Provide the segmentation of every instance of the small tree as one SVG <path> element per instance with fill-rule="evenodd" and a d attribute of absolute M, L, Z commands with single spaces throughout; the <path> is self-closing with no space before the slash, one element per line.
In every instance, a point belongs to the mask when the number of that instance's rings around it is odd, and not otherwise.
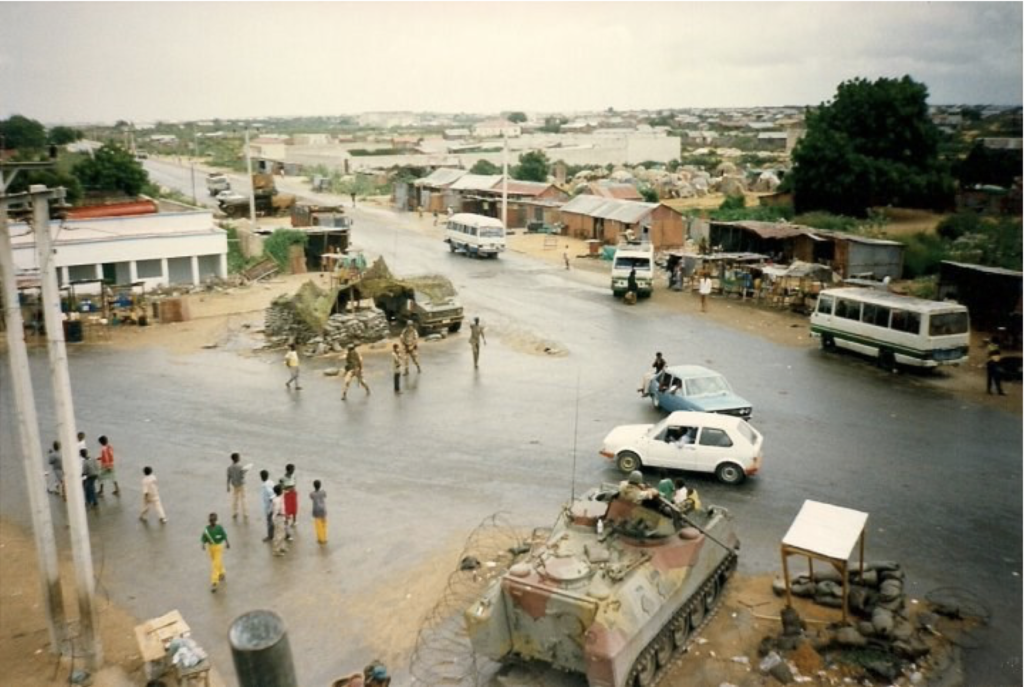
<path fill-rule="evenodd" d="M 82 139 L 85 135 L 79 130 L 65 126 L 56 126 L 49 130 L 48 135 L 48 140 L 50 144 L 57 145 L 65 145 Z"/>
<path fill-rule="evenodd" d="M 118 191 L 130 196 L 138 195 L 150 183 L 148 174 L 138 161 L 125 149 L 115 144 L 107 144 L 98 149 L 93 156 L 80 162 L 71 171 L 79 180 L 87 191 Z"/>
<path fill-rule="evenodd" d="M 513 168 L 511 176 L 517 180 L 546 182 L 550 171 L 550 162 L 546 155 L 543 151 L 530 151 L 519 156 L 519 164 Z"/>
<path fill-rule="evenodd" d="M 660 202 L 657 190 L 650 186 L 642 186 L 637 189 L 645 202 L 654 203 Z"/>
<path fill-rule="evenodd" d="M 495 175 L 501 173 L 501 167 L 485 159 L 480 159 L 470 168 L 469 172 L 473 174 L 484 175 Z"/>
<path fill-rule="evenodd" d="M 507 117 L 507 121 L 514 123 L 521 123 L 527 121 L 527 117 L 524 112 L 517 111 L 509 113 Z"/>

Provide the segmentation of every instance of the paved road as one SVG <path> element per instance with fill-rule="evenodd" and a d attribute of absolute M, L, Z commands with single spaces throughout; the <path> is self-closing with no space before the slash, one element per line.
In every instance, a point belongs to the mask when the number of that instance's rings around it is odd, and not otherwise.
<path fill-rule="evenodd" d="M 1021 418 L 934 391 L 925 376 L 886 374 L 855 358 L 781 346 L 647 303 L 628 309 L 611 300 L 602 279 L 508 254 L 493 262 L 451 256 L 438 239 L 408 231 L 392 213 L 355 209 L 355 241 L 366 250 L 385 254 L 396 272 L 440 271 L 452 276 L 470 316 L 480 315 L 489 330 L 479 372 L 474 372 L 464 334 L 424 345 L 424 371 L 401 397 L 392 396 L 384 359 L 371 359 L 373 396 L 340 403 L 337 383 L 316 378 L 317 361 L 306 363 L 307 386 L 300 397 L 285 393 L 279 356 L 243 357 L 228 349 L 175 357 L 159 349 L 122 353 L 99 348 L 71 349 L 76 412 L 84 432 L 111 435 L 122 461 L 126 496 L 93 519 L 95 554 L 103 591 L 141 618 L 179 607 L 229 676 L 232 668 L 224 634 L 232 618 L 255 607 L 274 607 L 286 617 L 302 685 L 324 684 L 373 654 L 374 617 L 351 617 L 389 588 L 432 566 L 452 566 L 435 552 L 452 550 L 483 517 L 500 510 L 527 527 L 550 525 L 576 481 L 577 488 L 622 477 L 596 454 L 602 435 L 615 424 L 655 421 L 660 415 L 632 391 L 656 348 L 672 363 L 701 362 L 722 371 L 755 407 L 754 423 L 766 434 L 764 474 L 736 488 L 693 477 L 704 501 L 725 505 L 735 512 L 742 541 L 741 572 L 778 572 L 778 543 L 805 498 L 868 511 L 868 558 L 899 560 L 907 569 L 911 593 L 918 596 L 938 587 L 960 586 L 981 595 L 993 613 L 984 648 L 968 653 L 970 685 L 1021 685 Z M 232 449 L 278 474 L 293 459 L 302 482 L 320 476 L 330 492 L 332 546 L 315 552 L 306 534 L 289 560 L 272 560 L 261 541 L 259 521 L 233 526 L 227 593 L 210 596 L 198 536 L 206 511 L 226 508 L 222 473 Z M 0 483 L 0 513 L 28 524 L 14 461 L 8 370 L 0 378 L 0 464 L 9 477 Z M 172 523 L 165 528 L 141 526 L 134 517 L 138 465 L 151 463 L 161 481 Z M 45 355 L 32 358 L 44 438 L 52 435 Z M 381 619 L 400 614 L 400 605 L 380 608 Z"/>

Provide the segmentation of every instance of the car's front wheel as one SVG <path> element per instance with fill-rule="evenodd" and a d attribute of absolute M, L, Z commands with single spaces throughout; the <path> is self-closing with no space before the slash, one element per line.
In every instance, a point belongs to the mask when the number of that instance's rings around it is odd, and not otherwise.
<path fill-rule="evenodd" d="M 736 464 L 730 463 L 725 463 L 718 466 L 716 470 L 716 477 L 722 482 L 726 484 L 738 484 L 744 480 L 745 474 L 742 468 Z"/>
<path fill-rule="evenodd" d="M 619 454 L 617 458 L 617 466 L 622 472 L 627 473 L 640 469 L 642 465 L 639 456 L 632 452 L 627 451 Z"/>

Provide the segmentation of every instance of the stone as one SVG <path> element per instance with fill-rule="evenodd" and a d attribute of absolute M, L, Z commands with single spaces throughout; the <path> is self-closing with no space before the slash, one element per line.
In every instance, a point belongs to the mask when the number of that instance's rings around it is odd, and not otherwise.
<path fill-rule="evenodd" d="M 329 377 L 334 377 L 339 376 L 341 372 L 340 368 L 332 367 L 333 368 L 328 368 L 323 371 L 323 375 Z"/>
<path fill-rule="evenodd" d="M 777 596 L 784 596 L 786 589 L 785 579 L 779 577 L 775 577 L 772 582 L 772 592 Z"/>
<path fill-rule="evenodd" d="M 904 620 L 898 620 L 895 624 L 892 631 L 892 637 L 897 640 L 906 641 L 910 639 L 914 634 L 914 630 L 910 623 Z"/>
<path fill-rule="evenodd" d="M 781 684 L 790 684 L 793 680 L 793 675 L 791 670 L 785 662 L 780 661 L 780 662 L 773 666 L 768 670 L 768 674 Z"/>
<path fill-rule="evenodd" d="M 894 681 L 896 677 L 900 674 L 898 667 L 889 661 L 883 660 L 876 660 L 865 663 L 865 668 L 871 673 L 890 682 Z"/>
<path fill-rule="evenodd" d="M 841 646 L 854 647 L 862 647 L 867 645 L 867 639 L 854 628 L 849 626 L 845 626 L 838 629 L 835 633 L 835 642 Z"/>
<path fill-rule="evenodd" d="M 887 637 L 891 636 L 894 626 L 894 618 L 892 612 L 882 607 L 876 607 L 872 613 L 872 617 L 871 622 L 875 629 L 875 633 L 882 637 Z"/>
<path fill-rule="evenodd" d="M 872 637 L 875 633 L 875 629 L 873 624 L 869 621 L 862 620 L 858 622 L 857 627 L 859 632 L 866 637 Z"/>

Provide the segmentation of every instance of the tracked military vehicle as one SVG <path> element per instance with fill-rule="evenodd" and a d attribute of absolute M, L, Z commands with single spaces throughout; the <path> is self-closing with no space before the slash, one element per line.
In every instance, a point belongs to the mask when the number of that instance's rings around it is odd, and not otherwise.
<path fill-rule="evenodd" d="M 534 549 L 493 582 L 464 615 L 474 652 L 498 661 L 538 660 L 564 670 L 585 674 L 591 687 L 648 687 L 656 683 L 675 656 L 685 650 L 691 636 L 705 624 L 724 584 L 735 567 L 739 545 L 728 511 L 718 507 L 685 512 L 659 496 L 637 499 L 614 487 L 601 487 L 566 506 L 546 543 Z"/>

